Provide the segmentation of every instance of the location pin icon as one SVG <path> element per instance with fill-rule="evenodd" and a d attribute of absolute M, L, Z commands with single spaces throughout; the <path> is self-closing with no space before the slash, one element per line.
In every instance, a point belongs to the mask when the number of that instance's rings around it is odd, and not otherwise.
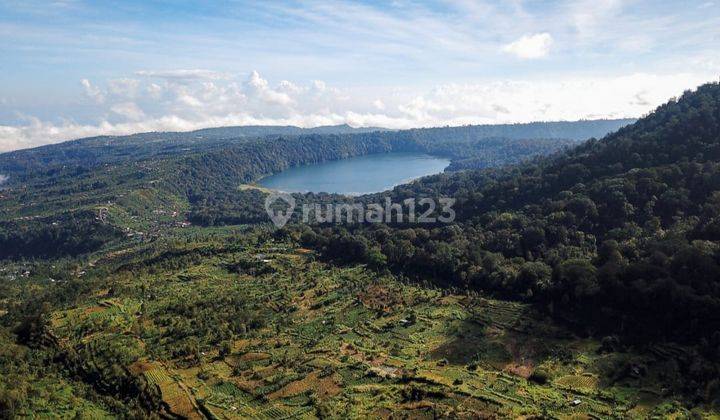
<path fill-rule="evenodd" d="M 289 221 L 293 214 L 296 204 L 294 197 L 290 194 L 282 192 L 273 192 L 266 197 L 265 202 L 265 208 L 268 215 L 276 227 L 281 228 Z M 284 201 L 289 206 L 284 212 L 273 209 L 273 204 L 280 200 Z"/>

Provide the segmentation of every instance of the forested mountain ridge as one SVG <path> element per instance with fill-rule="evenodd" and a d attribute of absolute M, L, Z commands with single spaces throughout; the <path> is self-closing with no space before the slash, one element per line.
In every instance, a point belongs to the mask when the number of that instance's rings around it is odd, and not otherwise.
<path fill-rule="evenodd" d="M 263 138 L 267 136 L 293 136 L 305 134 L 327 134 L 358 133 L 368 131 L 381 131 L 381 128 L 354 128 L 347 125 L 307 128 L 288 126 L 247 126 L 208 128 L 187 132 L 151 132 L 120 136 L 102 136 L 83 138 L 70 141 L 0 154 L 0 174 L 20 176 L 27 176 L 28 172 L 47 169 L 57 166 L 79 165 L 87 168 L 102 164 L 108 164 L 152 158 L 157 159 L 226 147 L 251 139 Z"/>
<path fill-rule="evenodd" d="M 488 138 L 498 138 L 515 140 L 530 139 L 569 139 L 577 141 L 604 135 L 629 123 L 634 120 L 599 120 L 595 121 L 560 122 L 544 122 L 540 123 L 451 127 L 394 131 L 376 128 L 355 128 L 345 125 L 310 128 L 306 129 L 292 126 L 252 126 L 211 128 L 189 132 L 143 133 L 126 136 L 102 136 L 75 140 L 58 144 L 0 154 L 0 173 L 13 179 L 27 177 L 32 171 L 44 171 L 60 166 L 81 166 L 87 168 L 103 164 L 109 164 L 153 158 L 158 159 L 212 151 L 235 146 L 240 143 L 267 138 L 307 136 L 312 135 L 346 135 L 381 132 L 389 139 L 395 133 L 424 142 L 476 142 Z"/>
<path fill-rule="evenodd" d="M 365 260 L 417 278 L 432 278 L 443 286 L 480 290 L 501 296 L 535 302 L 586 332 L 623 335 L 637 340 L 720 341 L 720 158 L 720 84 L 708 84 L 662 106 L 649 116 L 600 140 L 594 140 L 560 155 L 511 168 L 437 175 L 393 190 L 395 200 L 423 196 L 447 196 L 457 198 L 458 224 L 425 228 L 417 226 L 317 227 L 312 232 L 304 230 L 304 241 L 341 260 Z"/>
<path fill-rule="evenodd" d="M 560 138 L 580 141 L 595 137 L 599 138 L 635 122 L 637 119 L 599 119 L 597 120 L 562 121 L 543 121 L 527 123 L 503 124 L 470 125 L 454 127 L 443 127 L 423 128 L 407 130 L 414 133 L 418 138 L 436 138 L 439 133 L 456 139 L 473 140 L 484 138 L 530 139 L 535 138 Z"/>
<path fill-rule="evenodd" d="M 550 159 L 541 160 L 532 165 L 510 168 L 501 176 L 496 176 L 498 182 L 480 186 L 485 180 L 486 173 L 480 172 L 463 175 L 484 193 L 493 195 L 476 204 L 486 210 L 507 208 L 508 204 L 516 208 L 543 199 L 542 195 L 554 193 L 577 186 L 582 186 L 583 182 L 608 176 L 621 175 L 633 176 L 639 169 L 678 164 L 714 162 L 720 161 L 720 92 L 716 83 L 702 86 L 694 92 L 687 93 L 678 100 L 673 100 L 663 105 L 650 115 L 599 140 L 593 139 Z M 512 187 L 502 182 L 513 182 Z M 518 176 L 518 172 L 523 172 L 523 176 Z"/>

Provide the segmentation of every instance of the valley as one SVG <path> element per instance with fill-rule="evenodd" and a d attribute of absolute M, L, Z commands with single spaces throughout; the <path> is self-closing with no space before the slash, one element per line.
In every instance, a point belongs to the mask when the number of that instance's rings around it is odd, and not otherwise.
<path fill-rule="evenodd" d="M 34 166 L 43 149 L 0 156 L 4 168 L 26 168 L 8 180 L 2 196 L 0 302 L 4 354 L 0 354 L 0 404 L 7 416 L 219 418 L 660 418 L 715 417 L 718 398 L 717 329 L 717 248 L 714 226 L 717 190 L 717 124 L 707 122 L 718 113 L 718 85 L 710 84 L 599 140 L 528 139 L 464 137 L 481 128 L 246 138 L 200 150 L 177 151 L 158 159 L 155 142 L 131 158 L 108 154 L 80 165 L 72 155 L 86 153 L 81 141 L 63 163 Z M 280 230 L 271 224 L 263 204 L 269 190 L 262 177 L 304 173 L 307 180 L 336 181 L 346 174 L 353 187 L 367 185 L 369 194 L 350 196 L 322 190 L 292 193 L 297 203 L 368 203 L 391 199 L 454 197 L 458 217 L 453 223 L 301 224 L 296 218 Z M 389 167 L 390 191 L 358 175 L 357 164 Z M 417 170 L 412 176 L 430 175 L 405 184 L 406 170 Z"/>
<path fill-rule="evenodd" d="M 101 390 L 125 398 L 136 395 L 156 412 L 187 418 L 248 418 L 373 417 L 407 416 L 415 418 L 448 417 L 589 416 L 597 418 L 689 415 L 688 411 L 673 403 L 662 381 L 678 380 L 681 374 L 672 362 L 691 356 L 690 349 L 674 346 L 656 346 L 642 351 L 619 351 L 594 339 L 576 339 L 573 334 L 527 305 L 402 283 L 391 276 L 379 276 L 363 267 L 334 267 L 317 261 L 313 252 L 259 230 L 224 229 L 211 234 L 179 231 L 161 246 L 139 246 L 112 253 L 84 268 L 89 278 L 111 267 L 111 275 L 84 292 L 83 303 L 49 313 L 40 341 L 56 350 L 63 365 Z M 70 415 L 72 411 L 59 412 L 33 406 L 35 415 Z"/>
<path fill-rule="evenodd" d="M 439 0 L 365 1 L 361 0 L 179 1 L 0 0 L 0 420 L 343 420 L 347 419 L 412 420 L 720 420 L 720 14 L 720 0 L 557 0 Z"/>

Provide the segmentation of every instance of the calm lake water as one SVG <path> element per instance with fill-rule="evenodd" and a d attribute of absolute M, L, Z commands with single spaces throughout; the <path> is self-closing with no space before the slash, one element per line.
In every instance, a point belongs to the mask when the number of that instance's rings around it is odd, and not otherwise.
<path fill-rule="evenodd" d="M 389 153 L 385 154 L 375 154 L 291 168 L 280 173 L 259 180 L 258 184 L 267 188 L 288 192 L 319 192 L 336 193 L 348 195 L 358 195 L 384 191 L 421 177 L 442 172 L 451 163 L 448 159 L 417 153 Z"/>

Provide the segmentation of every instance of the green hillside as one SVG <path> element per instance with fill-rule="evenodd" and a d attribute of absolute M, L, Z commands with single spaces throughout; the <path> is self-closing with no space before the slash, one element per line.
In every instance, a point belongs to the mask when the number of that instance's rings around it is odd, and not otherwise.
<path fill-rule="evenodd" d="M 230 418 L 717 418 L 720 405 L 720 206 L 720 84 L 709 84 L 668 103 L 645 118 L 604 137 L 580 143 L 553 137 L 557 126 L 540 124 L 519 128 L 545 131 L 541 137 L 504 137 L 485 127 L 283 136 L 216 142 L 161 157 L 154 151 L 78 164 L 37 166 L 32 157 L 0 194 L 0 318 L 4 351 L 0 356 L 0 406 L 1 416 Z M 270 226 L 263 205 L 266 191 L 241 185 L 294 166 L 390 151 L 417 151 L 451 157 L 450 170 L 383 193 L 356 198 L 363 203 L 429 197 L 455 197 L 457 220 L 448 224 L 422 225 L 403 223 L 334 225 L 303 225 L 294 220 L 282 230 Z M 299 203 L 347 203 L 348 197 L 313 193 L 294 195 Z"/>

